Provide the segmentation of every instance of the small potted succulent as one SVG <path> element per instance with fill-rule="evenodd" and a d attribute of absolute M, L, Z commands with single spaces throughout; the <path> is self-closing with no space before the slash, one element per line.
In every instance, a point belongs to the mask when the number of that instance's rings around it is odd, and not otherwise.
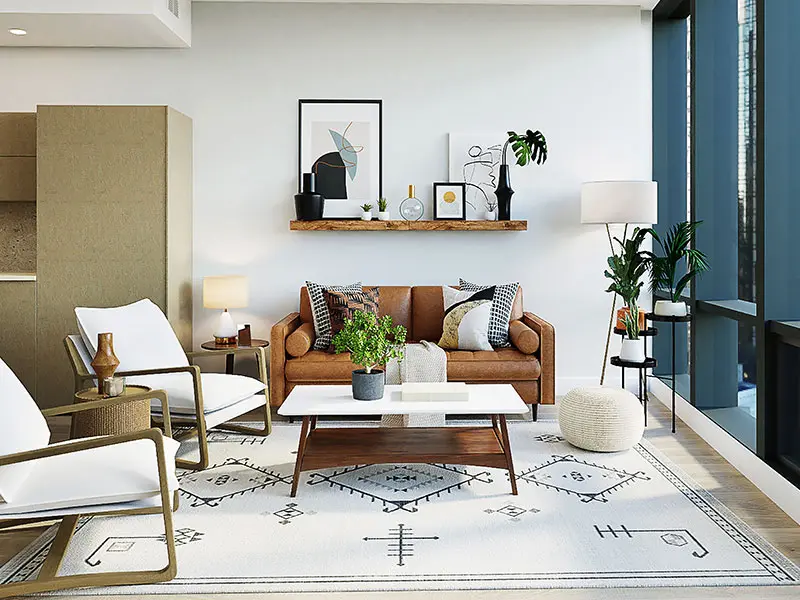
<path fill-rule="evenodd" d="M 620 359 L 633 363 L 641 364 L 646 361 L 644 338 L 640 337 L 641 330 L 639 318 L 640 310 L 635 302 L 628 306 L 628 311 L 623 318 L 626 334 L 623 338 L 619 356 Z"/>
<path fill-rule="evenodd" d="M 497 221 L 497 200 L 493 199 L 487 198 L 486 203 L 486 207 L 484 219 L 487 221 Z"/>
<path fill-rule="evenodd" d="M 388 210 L 388 200 L 384 197 L 378 198 L 378 214 L 377 216 L 379 221 L 390 221 L 390 216 Z"/>
<path fill-rule="evenodd" d="M 700 274 L 708 270 L 709 266 L 706 255 L 702 252 L 693 248 L 696 229 L 702 222 L 690 222 L 686 221 L 674 224 L 662 240 L 655 231 L 649 230 L 659 247 L 658 253 L 650 253 L 650 265 L 652 290 L 667 293 L 671 300 L 659 300 L 655 302 L 654 313 L 661 316 L 673 316 L 682 317 L 687 315 L 687 307 L 681 296 L 686 287 Z M 685 259 L 685 273 L 679 277 L 683 260 Z"/>
<path fill-rule="evenodd" d="M 362 211 L 361 220 L 366 221 L 370 221 L 372 218 L 372 214 L 371 212 L 372 208 L 372 204 L 365 204 L 361 205 Z"/>
<path fill-rule="evenodd" d="M 404 345 L 407 333 L 406 328 L 400 325 L 394 326 L 390 315 L 379 318 L 373 313 L 356 310 L 352 319 L 346 319 L 343 328 L 333 337 L 333 346 L 336 353 L 350 352 L 351 361 L 363 368 L 352 371 L 352 388 L 354 400 L 378 400 L 384 396 L 385 372 L 375 367 L 385 366 L 390 359 L 395 358 L 402 360 L 404 353 Z"/>

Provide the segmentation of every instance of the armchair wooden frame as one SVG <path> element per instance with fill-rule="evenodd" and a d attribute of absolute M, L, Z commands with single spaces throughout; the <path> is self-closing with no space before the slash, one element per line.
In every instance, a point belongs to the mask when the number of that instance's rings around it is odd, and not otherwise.
<path fill-rule="evenodd" d="M 161 507 L 141 508 L 103 512 L 89 512 L 63 517 L 48 554 L 35 580 L 0 585 L 0 598 L 76 588 L 157 583 L 171 580 L 177 575 L 177 566 L 172 511 L 178 509 L 178 493 L 176 489 L 171 506 L 163 439 L 164 435 L 171 438 L 172 431 L 169 413 L 165 411 L 164 434 L 158 427 L 120 435 L 86 439 L 0 457 L 0 466 L 8 465 L 143 439 L 152 440 L 155 446 L 158 470 Z M 57 574 L 78 522 L 82 516 L 126 516 L 144 514 L 163 514 L 168 563 L 163 569 L 146 571 L 126 571 L 106 573 L 58 576 Z M 46 417 L 66 415 L 140 400 L 144 397 L 158 399 L 162 402 L 162 406 L 168 407 L 167 394 L 161 390 L 153 390 L 137 395 L 104 399 L 74 405 L 43 410 L 42 414 Z M 47 517 L 0 521 L 0 529 L 9 530 L 34 523 L 44 523 L 56 521 L 51 515 Z"/>
<path fill-rule="evenodd" d="M 199 453 L 200 457 L 198 461 L 191 461 L 177 458 L 176 465 L 181 468 L 192 470 L 204 470 L 209 465 L 209 456 L 200 367 L 196 365 L 188 366 L 115 372 L 116 376 L 129 376 L 152 375 L 175 373 L 188 373 L 192 375 L 195 406 L 195 417 L 179 415 L 174 416 L 172 420 L 177 423 L 191 425 L 190 429 L 174 437 L 178 441 L 184 441 L 196 435 L 198 439 Z M 264 428 L 246 426 L 232 423 L 218 424 L 215 428 L 252 435 L 263 436 L 271 435 L 272 426 L 266 356 L 265 348 L 260 347 L 253 348 L 233 348 L 227 352 L 234 354 L 255 354 L 259 372 L 259 380 L 265 384 Z M 96 376 L 88 371 L 71 337 L 66 337 L 64 341 L 66 350 L 70 360 L 75 378 L 75 392 L 79 391 L 93 383 Z M 186 354 L 190 361 L 196 357 L 209 355 L 203 352 L 190 352 Z"/>

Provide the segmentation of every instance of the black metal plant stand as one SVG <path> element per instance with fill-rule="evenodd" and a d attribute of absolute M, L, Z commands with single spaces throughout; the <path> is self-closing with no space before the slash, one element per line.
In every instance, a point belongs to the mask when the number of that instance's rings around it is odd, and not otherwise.
<path fill-rule="evenodd" d="M 622 388 L 625 389 L 625 369 L 630 368 L 638 370 L 638 377 L 639 391 L 638 398 L 643 405 L 645 426 L 647 426 L 647 400 L 646 385 L 647 369 L 651 369 L 657 367 L 657 362 L 655 358 L 649 357 L 642 363 L 627 361 L 622 359 L 618 356 L 613 356 L 610 360 L 611 365 L 622 368 L 621 377 Z M 658 329 L 651 327 L 640 331 L 639 335 L 645 338 L 645 356 L 647 353 L 647 338 L 652 337 L 658 334 Z M 627 333 L 625 329 L 615 328 L 613 333 L 623 336 Z"/>
<path fill-rule="evenodd" d="M 683 316 L 670 316 L 658 315 L 654 313 L 647 313 L 645 319 L 655 322 L 664 322 L 671 323 L 671 332 L 672 336 L 671 343 L 671 379 L 672 395 L 671 399 L 672 421 L 672 433 L 676 433 L 676 417 L 675 413 L 676 395 L 676 371 L 675 367 L 676 355 L 676 342 L 675 327 L 676 323 L 690 322 L 691 318 L 690 314 Z"/>

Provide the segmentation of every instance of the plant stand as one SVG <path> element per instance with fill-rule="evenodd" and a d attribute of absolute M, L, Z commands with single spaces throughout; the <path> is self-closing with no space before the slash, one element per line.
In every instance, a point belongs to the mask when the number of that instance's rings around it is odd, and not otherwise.
<path fill-rule="evenodd" d="M 672 395 L 671 400 L 672 422 L 672 433 L 676 433 L 676 418 L 675 414 L 676 394 L 676 375 L 675 364 L 676 356 L 675 327 L 676 323 L 688 322 L 692 319 L 690 314 L 683 316 L 667 316 L 657 315 L 653 313 L 648 313 L 645 319 L 655 322 L 664 322 L 671 323 L 671 332 L 672 336 L 671 345 L 671 379 Z"/>
<path fill-rule="evenodd" d="M 610 360 L 611 365 L 622 368 L 622 376 L 621 381 L 623 390 L 625 387 L 625 368 L 638 369 L 638 374 L 639 392 L 638 397 L 643 406 L 645 427 L 647 424 L 647 398 L 646 387 L 647 369 L 651 369 L 657 367 L 657 362 L 655 358 L 649 357 L 642 363 L 630 362 L 622 359 L 618 356 L 613 356 Z M 658 330 L 653 327 L 641 331 L 639 335 L 645 338 L 645 355 L 647 352 L 647 338 L 652 337 L 658 334 Z M 625 335 L 626 331 L 623 329 L 614 328 L 614 333 L 620 335 Z"/>

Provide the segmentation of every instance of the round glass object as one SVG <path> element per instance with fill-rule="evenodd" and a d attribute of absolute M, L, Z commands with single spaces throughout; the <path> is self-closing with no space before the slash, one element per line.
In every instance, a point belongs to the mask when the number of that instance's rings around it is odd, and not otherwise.
<path fill-rule="evenodd" d="M 400 205 L 400 213 L 403 219 L 410 221 L 417 221 L 421 219 L 424 213 L 424 205 L 420 200 L 414 197 L 407 197 Z"/>

